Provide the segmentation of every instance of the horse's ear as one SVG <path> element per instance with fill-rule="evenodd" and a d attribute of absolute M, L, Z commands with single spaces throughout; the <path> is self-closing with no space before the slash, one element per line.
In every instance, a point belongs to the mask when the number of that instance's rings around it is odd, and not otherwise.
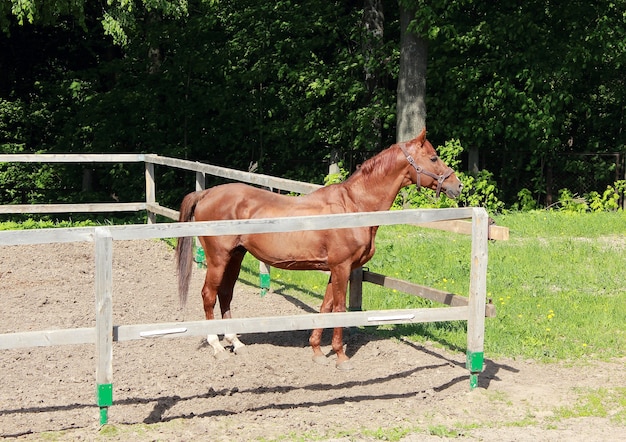
<path fill-rule="evenodd" d="M 416 139 L 418 143 L 423 144 L 425 144 L 424 143 L 426 139 L 426 128 L 424 127 Z"/>

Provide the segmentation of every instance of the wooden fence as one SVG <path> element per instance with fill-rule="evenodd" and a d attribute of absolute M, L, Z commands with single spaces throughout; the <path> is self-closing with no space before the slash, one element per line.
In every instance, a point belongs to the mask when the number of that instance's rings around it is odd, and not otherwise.
<path fill-rule="evenodd" d="M 0 213 L 45 213 L 47 209 L 60 212 L 96 211 L 147 210 L 150 224 L 15 231 L 0 231 L 0 245 L 11 245 L 85 241 L 94 242 L 95 252 L 96 327 L 91 328 L 67 329 L 0 334 L 0 349 L 90 343 L 96 344 L 96 368 L 97 404 L 100 408 L 100 424 L 108 421 L 108 407 L 112 405 L 112 342 L 145 339 L 156 336 L 167 337 L 204 336 L 210 334 L 272 332 L 309 329 L 460 320 L 467 321 L 467 364 L 471 389 L 476 388 L 484 359 L 484 317 L 495 315 L 494 308 L 486 303 L 487 246 L 490 229 L 486 211 L 481 208 L 428 209 L 279 218 L 185 223 L 154 223 L 157 214 L 176 219 L 178 214 L 175 210 L 160 206 L 155 199 L 154 165 L 160 165 L 196 171 L 196 188 L 204 188 L 205 173 L 282 190 L 309 193 L 320 186 L 228 169 L 205 164 L 150 155 L 0 155 L 0 162 L 21 161 L 26 162 L 96 162 L 145 161 L 146 201 L 139 203 L 78 204 L 18 206 L 0 206 Z M 437 226 L 441 223 L 468 218 L 472 237 L 469 298 L 360 270 L 353 272 L 350 288 L 350 310 L 360 310 L 361 284 L 366 281 L 434 300 L 448 306 L 438 308 L 366 311 L 274 317 L 230 319 L 217 321 L 195 321 L 132 325 L 114 325 L 112 318 L 112 258 L 113 242 L 121 240 L 316 230 L 399 224 L 415 224 Z"/>

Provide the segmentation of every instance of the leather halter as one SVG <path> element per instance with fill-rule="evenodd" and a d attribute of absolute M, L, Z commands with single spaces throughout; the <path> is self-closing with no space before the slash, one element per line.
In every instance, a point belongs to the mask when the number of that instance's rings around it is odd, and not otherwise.
<path fill-rule="evenodd" d="M 436 197 L 439 197 L 443 182 L 455 171 L 448 167 L 446 171 L 442 175 L 437 175 L 429 171 L 425 170 L 420 166 L 416 164 L 413 158 L 406 149 L 403 144 L 399 144 L 400 149 L 401 149 L 410 165 L 416 170 L 417 176 L 417 183 L 416 183 L 418 190 L 421 188 L 421 175 L 422 173 L 432 178 L 437 181 Z"/>

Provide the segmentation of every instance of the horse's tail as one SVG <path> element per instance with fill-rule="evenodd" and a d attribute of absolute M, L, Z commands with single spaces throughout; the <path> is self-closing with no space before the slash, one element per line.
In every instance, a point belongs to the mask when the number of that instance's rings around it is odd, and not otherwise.
<path fill-rule="evenodd" d="M 193 267 L 193 237 L 179 237 L 177 243 L 175 254 L 176 265 L 178 280 L 178 288 L 180 305 L 184 308 L 186 304 L 189 289 L 189 285 Z M 186 222 L 191 221 L 194 215 L 195 208 L 198 202 L 203 197 L 204 191 L 188 193 L 182 201 L 179 214 L 179 222 Z"/>

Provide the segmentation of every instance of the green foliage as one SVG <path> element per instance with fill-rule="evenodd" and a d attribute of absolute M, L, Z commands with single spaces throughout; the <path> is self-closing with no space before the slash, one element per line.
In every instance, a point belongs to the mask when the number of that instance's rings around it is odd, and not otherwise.
<path fill-rule="evenodd" d="M 491 213 L 499 213 L 504 207 L 504 203 L 497 198 L 498 191 L 495 180 L 492 173 L 486 170 L 483 170 L 474 175 L 464 175 L 461 179 L 464 185 L 464 189 L 460 199 L 465 206 L 478 207 L 483 207 Z"/>
<path fill-rule="evenodd" d="M 461 156 L 464 150 L 459 139 L 453 139 L 445 142 L 443 146 L 438 147 L 438 153 L 440 157 L 448 166 L 457 171 L 457 175 L 462 182 L 464 187 L 459 200 L 460 205 L 475 207 L 484 207 L 489 213 L 499 213 L 504 207 L 504 203 L 498 199 L 499 192 L 497 188 L 497 184 L 492 173 L 487 170 L 482 170 L 475 174 L 460 172 L 462 167 Z"/>
<path fill-rule="evenodd" d="M 77 221 L 56 221 L 41 219 L 37 220 L 37 219 L 30 218 L 23 221 L 17 222 L 13 221 L 3 222 L 0 223 L 0 230 L 27 230 L 32 229 L 55 228 L 78 227 L 85 227 L 97 225 L 97 223 L 91 220 Z"/>
<path fill-rule="evenodd" d="M 601 196 L 598 192 L 593 191 L 588 194 L 587 198 L 589 201 L 589 206 L 590 210 L 595 212 L 608 211 L 615 211 L 620 209 L 619 201 L 620 199 L 620 194 L 623 198 L 625 194 L 624 190 L 626 186 L 626 180 L 620 180 L 615 183 L 615 186 L 608 186 Z"/>
<path fill-rule="evenodd" d="M 29 23 L 55 24 L 61 16 L 73 16 L 82 25 L 84 25 L 85 4 L 85 0 L 3 0 L 0 4 L 0 31 L 7 32 L 10 24 L 10 16 L 14 16 L 19 24 L 22 25 Z"/>
<path fill-rule="evenodd" d="M 442 161 L 455 171 L 460 171 L 462 168 L 461 154 L 462 154 L 464 150 L 459 139 L 451 139 L 446 141 L 445 141 L 444 145 L 436 148 L 437 152 Z"/>
<path fill-rule="evenodd" d="M 565 188 L 559 190 L 559 196 L 557 204 L 561 210 L 581 213 L 588 211 L 588 205 L 585 199 L 574 194 L 572 194 L 570 190 Z"/>
<path fill-rule="evenodd" d="M 416 27 L 430 38 L 429 51 L 432 56 L 428 68 L 429 91 L 446 91 L 445 93 L 429 92 L 427 98 L 430 138 L 459 137 L 466 146 L 476 146 L 480 151 L 488 170 L 498 170 L 497 181 L 505 201 L 514 202 L 521 188 L 527 188 L 538 198 L 546 195 L 546 169 L 551 168 L 555 176 L 569 172 L 566 154 L 586 152 L 623 152 L 626 141 L 620 122 L 626 90 L 623 86 L 625 71 L 626 26 L 623 20 L 626 4 L 607 0 L 593 3 L 578 1 L 563 3 L 527 2 L 520 4 L 509 2 L 409 2 L 417 5 Z M 606 168 L 587 175 L 597 179 L 610 177 L 612 171 Z M 581 162 L 576 167 L 588 168 L 591 162 Z"/>
<path fill-rule="evenodd" d="M 349 171 L 342 166 L 344 165 L 340 162 L 338 165 L 340 171 L 336 173 L 330 173 L 324 177 L 324 185 L 326 186 L 343 182 L 349 176 Z"/>
<path fill-rule="evenodd" d="M 595 191 L 590 192 L 588 196 L 589 202 L 589 209 L 595 212 L 609 210 L 617 210 L 619 207 L 618 200 L 619 202 L 619 196 L 611 186 L 601 195 Z"/>
<path fill-rule="evenodd" d="M 606 190 L 601 195 L 599 192 L 593 191 L 581 197 L 572 193 L 569 189 L 563 189 L 559 190 L 559 199 L 552 207 L 564 211 L 577 212 L 579 213 L 591 211 L 592 212 L 609 212 L 622 210 L 620 203 L 620 199 L 625 197 L 626 180 L 618 180 L 612 185 L 607 186 Z"/>
<path fill-rule="evenodd" d="M 525 211 L 529 211 L 538 209 L 538 204 L 535 197 L 529 189 L 524 188 L 518 192 L 518 201 L 511 208 L 515 210 Z"/>
<path fill-rule="evenodd" d="M 394 202 L 393 209 L 429 208 L 441 208 L 458 207 L 457 202 L 453 199 L 448 198 L 445 194 L 441 193 L 438 199 L 436 196 L 436 192 L 431 189 L 423 188 L 418 189 L 416 185 L 410 185 L 400 190 Z"/>

